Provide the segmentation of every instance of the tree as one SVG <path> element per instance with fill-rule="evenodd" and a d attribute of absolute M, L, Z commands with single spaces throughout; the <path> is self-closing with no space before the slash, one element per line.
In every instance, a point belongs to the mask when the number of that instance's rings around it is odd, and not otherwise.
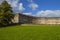
<path fill-rule="evenodd" d="M 14 16 L 11 5 L 10 4 L 9 5 L 7 1 L 3 1 L 0 6 L 0 25 L 7 25 L 11 23 L 12 21 L 11 20 Z"/>

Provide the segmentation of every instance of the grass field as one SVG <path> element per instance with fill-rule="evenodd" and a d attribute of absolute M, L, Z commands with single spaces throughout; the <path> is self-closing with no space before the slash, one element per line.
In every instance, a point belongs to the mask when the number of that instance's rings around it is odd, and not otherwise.
<path fill-rule="evenodd" d="M 2 28 L 0 28 L 0 40 L 60 40 L 60 25 L 25 25 L 21 26 L 23 25 L 19 25 L 17 26 L 13 26 Z"/>

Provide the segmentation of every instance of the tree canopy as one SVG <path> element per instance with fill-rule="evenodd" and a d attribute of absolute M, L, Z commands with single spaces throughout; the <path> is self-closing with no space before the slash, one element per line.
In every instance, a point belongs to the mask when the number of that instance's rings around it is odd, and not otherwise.
<path fill-rule="evenodd" d="M 13 11 L 11 6 L 7 1 L 3 1 L 0 6 L 0 25 L 7 25 L 11 23 L 12 21 L 11 20 L 14 16 Z"/>

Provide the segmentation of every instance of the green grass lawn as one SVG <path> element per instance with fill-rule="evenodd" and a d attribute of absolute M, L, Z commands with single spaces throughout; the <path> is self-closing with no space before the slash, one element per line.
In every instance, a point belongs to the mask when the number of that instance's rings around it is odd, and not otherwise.
<path fill-rule="evenodd" d="M 27 25 L 21 26 L 23 25 L 17 25 L 19 26 L 14 26 L 2 28 L 0 28 L 0 40 L 60 40 L 60 25 Z"/>

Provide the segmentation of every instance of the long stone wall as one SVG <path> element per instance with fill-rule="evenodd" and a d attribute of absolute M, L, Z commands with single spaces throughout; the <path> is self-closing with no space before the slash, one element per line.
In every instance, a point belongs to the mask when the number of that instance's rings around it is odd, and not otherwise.
<path fill-rule="evenodd" d="M 42 18 L 38 19 L 36 23 L 39 24 L 60 24 L 60 18 Z"/>
<path fill-rule="evenodd" d="M 15 16 L 13 20 L 11 21 L 14 23 L 21 23 L 34 24 L 60 24 L 60 18 L 56 17 L 52 18 L 48 17 L 50 18 L 39 17 L 27 16 L 28 15 L 19 14 L 15 14 Z"/>

